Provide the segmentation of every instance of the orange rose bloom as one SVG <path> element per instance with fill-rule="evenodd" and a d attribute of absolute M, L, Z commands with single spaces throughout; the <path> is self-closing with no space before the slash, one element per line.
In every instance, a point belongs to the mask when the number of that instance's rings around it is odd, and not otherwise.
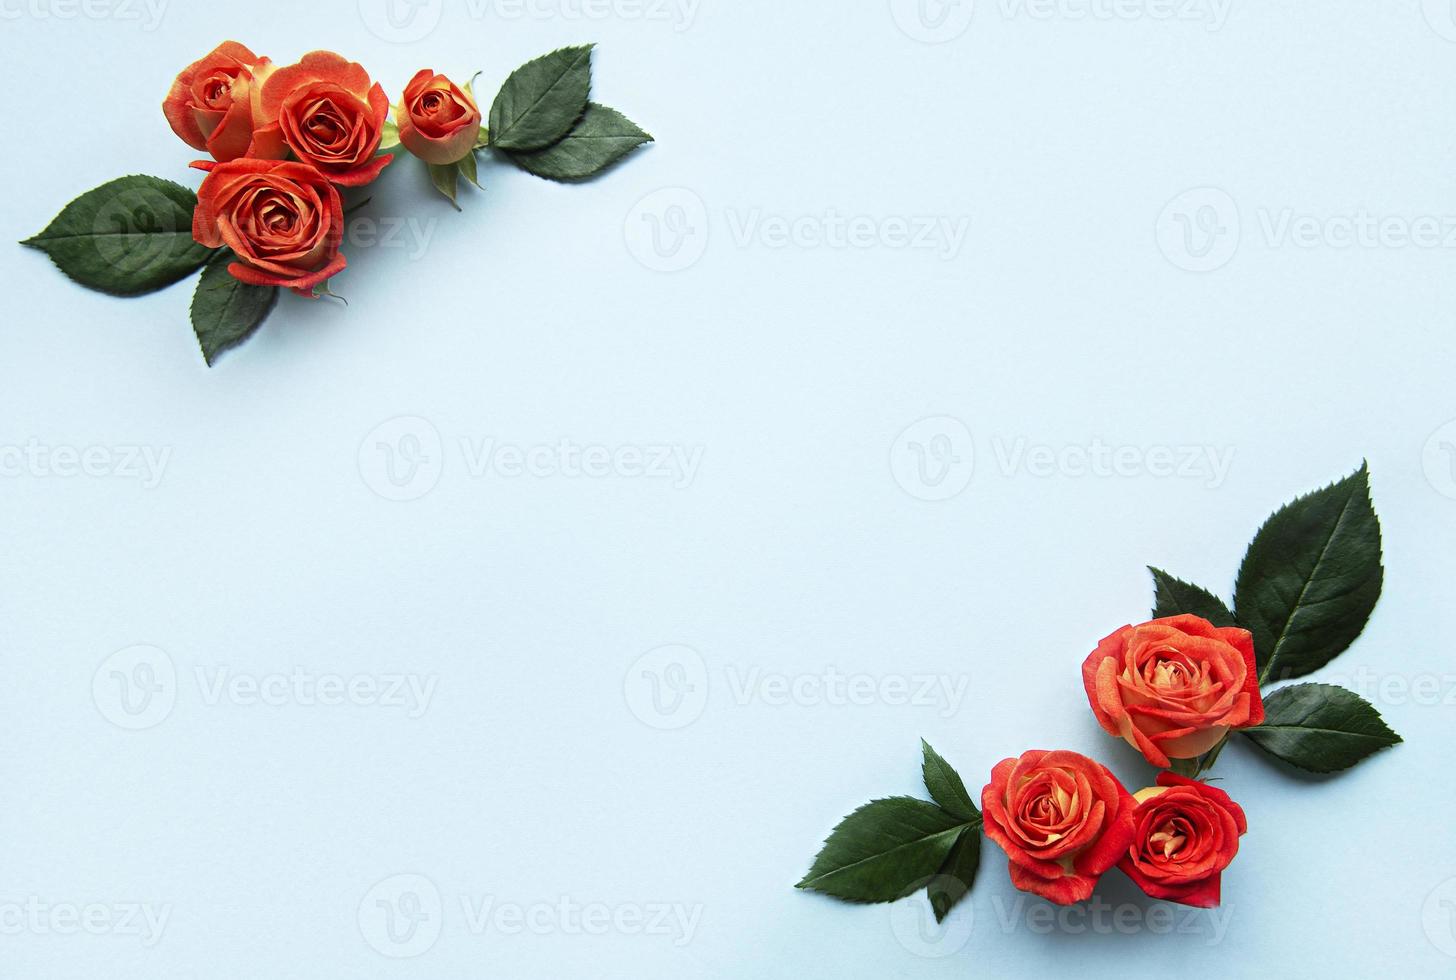
<path fill-rule="evenodd" d="M 245 158 L 219 164 L 199 165 L 210 171 L 198 190 L 198 202 L 193 215 L 193 236 L 199 243 L 212 249 L 227 245 L 238 259 L 229 265 L 229 273 L 246 284 L 285 286 L 310 297 L 313 288 L 344 268 L 347 262 L 340 252 L 344 226 L 340 192 L 316 169 L 299 162 Z"/>
<path fill-rule="evenodd" d="M 423 69 L 413 77 L 404 90 L 402 101 L 396 114 L 400 141 L 413 154 L 430 164 L 445 165 L 459 161 L 473 150 L 480 129 L 481 115 L 473 99 L 444 75 L 435 74 L 431 69 Z"/>
<path fill-rule="evenodd" d="M 163 104 L 163 111 L 173 131 L 190 146 L 206 151 L 220 162 L 248 155 L 252 145 L 261 85 L 275 69 L 268 59 L 258 57 L 246 47 L 234 41 L 225 41 L 212 52 L 187 67 L 177 76 Z"/>
<path fill-rule="evenodd" d="M 274 70 L 263 84 L 259 104 L 259 126 L 255 139 L 255 155 L 282 160 L 290 150 L 297 159 L 319 170 L 338 186 L 359 186 L 373 181 L 393 157 L 376 156 L 389 106 L 381 86 L 372 83 L 363 67 L 331 52 L 317 51 L 305 55 L 299 63 Z"/>
<path fill-rule="evenodd" d="M 1126 855 L 1133 841 L 1134 799 L 1106 767 L 1076 752 L 1032 750 L 998 763 L 982 792 L 983 832 L 1007 853 L 1012 885 L 1062 905 L 1088 899 L 1099 877 Z"/>
<path fill-rule="evenodd" d="M 1153 766 L 1168 768 L 1174 759 L 1192 759 L 1214 748 L 1230 730 L 1261 724 L 1264 716 L 1251 633 L 1236 627 L 1218 627 L 1194 615 L 1178 615 L 1122 628 L 1102 640 L 1082 665 L 1084 683 L 1092 709 L 1103 729 L 1136 747 Z"/>

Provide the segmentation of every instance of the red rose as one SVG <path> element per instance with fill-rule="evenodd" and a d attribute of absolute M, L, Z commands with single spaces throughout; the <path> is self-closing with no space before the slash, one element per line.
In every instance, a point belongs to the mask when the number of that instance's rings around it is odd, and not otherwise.
<path fill-rule="evenodd" d="M 261 85 L 275 69 L 268 59 L 258 57 L 246 47 L 233 41 L 225 41 L 212 52 L 190 65 L 177 76 L 163 104 L 163 111 L 173 131 L 190 146 L 206 151 L 220 162 L 248 155 L 252 144 Z"/>
<path fill-rule="evenodd" d="M 304 295 L 312 295 L 312 288 L 343 269 L 347 262 L 339 251 L 344 229 L 342 205 L 338 191 L 318 170 L 297 162 L 245 158 L 218 164 L 199 165 L 209 171 L 199 189 L 193 220 L 193 237 L 207 248 L 228 247 L 236 254 L 228 272 L 249 284 L 286 286 Z"/>
<path fill-rule="evenodd" d="M 1223 790 L 1165 771 L 1158 776 L 1158 786 L 1146 788 L 1134 795 L 1138 803 L 1134 816 L 1135 835 L 1131 846 L 1117 865 L 1149 896 L 1193 906 L 1209 908 L 1219 905 L 1221 874 L 1238 852 L 1238 837 L 1248 830 L 1243 810 Z"/>
<path fill-rule="evenodd" d="M 1006 852 L 1010 861 L 1010 878 L 1016 887 L 1063 905 L 1089 898 L 1098 879 L 1126 853 L 1133 839 L 1133 798 L 1104 765 L 1071 751 L 1030 750 L 1016 759 L 1004 759 L 993 768 L 990 783 L 981 791 L 985 834 Z"/>
<path fill-rule="evenodd" d="M 436 74 L 430 69 L 423 69 L 414 76 L 404 89 L 402 101 L 396 112 L 400 141 L 411 153 L 430 164 L 445 165 L 457 162 L 472 151 L 480 131 L 481 115 L 473 99 L 445 76 Z"/>
<path fill-rule="evenodd" d="M 365 69 L 332 52 L 316 51 L 305 55 L 298 64 L 276 69 L 263 84 L 259 104 L 260 124 L 255 137 L 255 155 L 282 159 L 290 150 L 297 159 L 314 167 L 339 186 L 359 186 L 373 181 L 393 157 L 376 156 L 389 106 L 381 86 L 372 84 Z"/>
<path fill-rule="evenodd" d="M 1084 662 L 1082 672 L 1091 707 L 1103 728 L 1137 748 L 1152 765 L 1167 768 L 1173 759 L 1192 759 L 1214 748 L 1232 729 L 1262 724 L 1264 714 L 1251 633 L 1236 627 L 1220 628 L 1197 616 L 1180 615 L 1122 628 L 1102 640 Z"/>

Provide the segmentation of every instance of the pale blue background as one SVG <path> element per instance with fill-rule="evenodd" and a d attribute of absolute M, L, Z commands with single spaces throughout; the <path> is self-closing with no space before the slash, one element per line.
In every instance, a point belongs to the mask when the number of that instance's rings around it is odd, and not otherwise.
<path fill-rule="evenodd" d="M 1341 215 L 1452 225 L 1456 215 L 1456 29 L 1441 3 L 1234 3 L 1216 23 L 1154 18 L 1162 3 L 1099 18 L 981 0 L 964 32 L 925 44 L 910 5 L 701 1 L 690 19 L 631 3 L 541 7 L 436 0 L 418 41 L 382 38 L 374 2 L 169 4 L 154 25 L 140 7 L 5 4 L 3 225 L 13 241 L 40 229 L 74 195 L 123 172 L 196 184 L 158 106 L 174 71 L 228 36 L 286 63 L 312 46 L 361 59 L 392 94 L 419 68 L 480 70 L 487 100 L 507 71 L 551 47 L 597 40 L 596 91 L 659 137 L 611 174 L 586 187 L 554 186 L 493 163 L 459 215 L 431 196 L 412 160 L 385 174 L 367 215 L 419 219 L 425 247 L 351 245 L 348 306 L 286 298 L 257 338 L 208 371 L 186 319 L 190 286 L 117 301 L 70 285 L 38 252 L 0 248 L 9 315 L 0 334 L 0 445 L 170 450 L 157 486 L 13 466 L 0 481 L 0 974 L 11 977 L 1450 976 L 1456 242 L 1301 245 L 1279 235 L 1281 213 L 1339 234 Z M 1321 678 L 1366 678 L 1367 693 L 1407 741 L 1348 775 L 1295 779 L 1237 744 L 1219 762 L 1223 785 L 1248 807 L 1250 834 L 1225 881 L 1226 930 L 1037 934 L 991 845 L 961 933 L 915 942 L 921 898 L 894 907 L 844 905 L 793 890 L 823 836 L 848 809 L 877 794 L 918 793 L 918 737 L 927 736 L 978 788 L 991 765 L 1025 748 L 1067 746 L 1105 758 L 1135 788 L 1151 775 L 1131 752 L 1095 728 L 1077 668 L 1099 636 L 1139 618 L 1153 562 L 1227 592 L 1248 535 L 1279 504 L 1369 461 L 1385 534 L 1386 591 L 1366 635 Z M 702 448 L 688 487 L 618 471 L 605 477 L 471 475 L 461 442 Z M 375 704 L 210 703 L 196 673 L 433 677 L 422 715 Z M 686 934 L 472 931 L 460 902 L 700 908 Z M 830 246 L 740 237 L 742 226 L 814 215 L 970 220 L 960 250 Z M 1224 479 L 1008 468 L 997 459 L 1017 444 L 1233 451 Z M 941 675 L 966 687 L 960 705 L 830 704 L 805 689 L 786 705 L 741 679 Z M 108 656 L 152 644 L 176 667 L 171 713 L 150 728 L 116 726 Z M 168 924 L 153 946 L 127 931 L 44 933 L 11 913 L 40 904 L 148 903 Z M 441 898 L 411 958 L 385 958 L 370 889 L 418 873 Z M 689 686 L 690 721 L 675 731 L 643 724 L 645 665 Z M 426 460 L 418 500 L 380 497 L 379 442 Z M 934 503 L 900 434 L 961 461 Z M 1214 232 L 1211 271 L 1189 271 L 1179 215 Z M 1118 873 L 1099 892 L 1143 923 L 1147 905 Z"/>

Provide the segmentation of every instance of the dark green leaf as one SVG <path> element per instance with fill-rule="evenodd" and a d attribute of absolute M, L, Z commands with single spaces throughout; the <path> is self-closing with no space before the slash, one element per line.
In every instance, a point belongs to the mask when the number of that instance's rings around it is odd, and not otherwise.
<path fill-rule="evenodd" d="M 964 821 L 980 822 L 981 815 L 958 773 L 922 738 L 923 761 L 922 770 L 925 784 L 933 800 L 943 809 Z"/>
<path fill-rule="evenodd" d="M 509 153 L 509 158 L 518 166 L 540 177 L 561 181 L 581 180 L 595 175 L 641 144 L 652 141 L 652 137 L 616 110 L 590 102 L 584 114 L 569 133 L 557 142 L 536 151 Z"/>
<path fill-rule="evenodd" d="M 526 151 L 539 149 L 557 141 L 568 133 L 586 108 L 590 87 L 590 61 L 593 44 L 560 49 L 526 63 L 510 75 L 496 96 L 489 112 L 488 126 L 491 145 L 501 150 Z"/>
<path fill-rule="evenodd" d="M 65 274 L 83 286 L 115 295 L 132 296 L 160 289 L 198 270 L 213 252 L 192 239 L 192 218 L 197 199 L 191 190 L 161 178 L 133 175 L 110 181 L 74 199 L 42 232 L 20 243 L 44 251 Z"/>
<path fill-rule="evenodd" d="M 1153 619 L 1183 614 L 1189 614 L 1202 617 L 1218 627 L 1237 626 L 1234 615 L 1220 598 L 1199 586 L 1177 579 L 1161 569 L 1149 566 L 1155 585 L 1155 604 L 1152 614 Z"/>
<path fill-rule="evenodd" d="M 956 903 L 971 890 L 979 866 L 982 835 L 978 827 L 967 827 L 961 832 L 940 870 L 927 886 L 927 894 L 937 921 L 942 922 Z"/>
<path fill-rule="evenodd" d="M 1297 677 L 1313 672 L 1347 648 L 1362 631 L 1382 590 L 1381 530 L 1369 496 L 1368 467 L 1363 465 L 1356 473 L 1328 487 L 1294 500 L 1270 517 L 1256 535 L 1241 564 L 1235 591 L 1235 616 L 1253 634 L 1262 682 Z"/>
<path fill-rule="evenodd" d="M 906 797 L 876 800 L 857 809 L 835 827 L 806 875 L 795 887 L 814 890 L 853 902 L 880 902 L 898 900 L 923 886 L 942 866 L 966 823 L 931 803 Z"/>
<path fill-rule="evenodd" d="M 251 336 L 271 312 L 279 293 L 278 287 L 251 285 L 238 280 L 227 271 L 228 258 L 218 258 L 205 268 L 195 291 L 191 307 L 192 324 L 208 366 L 212 366 L 222 352 L 240 344 Z"/>
<path fill-rule="evenodd" d="M 1383 721 L 1374 707 L 1353 692 L 1331 685 L 1310 683 L 1282 687 L 1264 699 L 1266 715 L 1263 724 L 1243 731 L 1262 750 L 1295 766 L 1312 772 L 1327 773 L 1348 768 L 1378 750 L 1403 741 Z"/>

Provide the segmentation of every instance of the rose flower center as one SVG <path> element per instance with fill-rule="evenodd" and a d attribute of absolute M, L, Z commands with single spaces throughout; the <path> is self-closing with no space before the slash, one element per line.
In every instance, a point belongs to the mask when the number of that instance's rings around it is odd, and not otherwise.
<path fill-rule="evenodd" d="M 210 76 L 202 86 L 202 93 L 203 101 L 211 108 L 226 108 L 231 100 L 231 89 L 236 77 L 220 72 Z"/>
<path fill-rule="evenodd" d="M 1155 852 L 1161 850 L 1162 856 L 1166 859 L 1172 860 L 1187 842 L 1187 833 L 1179 820 L 1169 819 L 1148 837 L 1149 847 Z"/>

